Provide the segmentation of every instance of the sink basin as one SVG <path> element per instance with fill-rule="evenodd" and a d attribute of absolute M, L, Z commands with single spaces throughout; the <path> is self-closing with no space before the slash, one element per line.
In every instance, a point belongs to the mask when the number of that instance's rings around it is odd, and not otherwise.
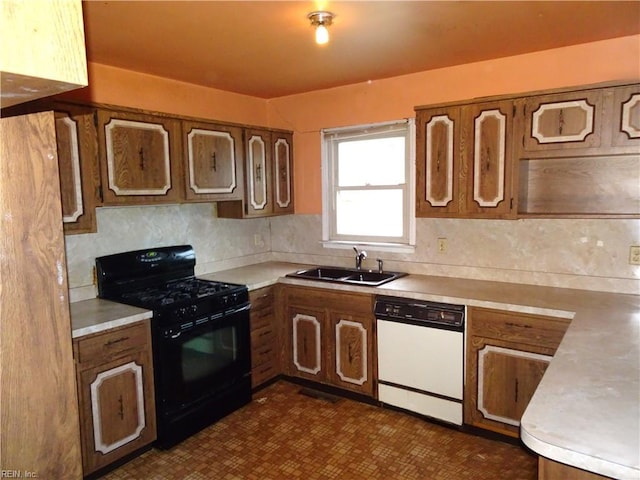
<path fill-rule="evenodd" d="M 287 277 L 314 280 L 333 282 L 347 284 L 370 286 L 379 286 L 406 275 L 406 273 L 394 272 L 383 272 L 358 270 L 340 267 L 332 267 L 319 266 L 311 268 L 297 271 L 286 275 Z"/>

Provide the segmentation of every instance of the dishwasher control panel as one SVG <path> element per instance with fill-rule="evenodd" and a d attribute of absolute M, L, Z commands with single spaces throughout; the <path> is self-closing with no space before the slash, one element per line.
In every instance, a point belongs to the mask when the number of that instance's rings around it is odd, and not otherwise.
<path fill-rule="evenodd" d="M 409 323 L 449 327 L 453 329 L 464 329 L 465 305 L 459 305 L 425 301 L 406 298 L 396 297 L 377 296 L 374 311 L 375 317 L 379 319 L 392 320 Z"/>

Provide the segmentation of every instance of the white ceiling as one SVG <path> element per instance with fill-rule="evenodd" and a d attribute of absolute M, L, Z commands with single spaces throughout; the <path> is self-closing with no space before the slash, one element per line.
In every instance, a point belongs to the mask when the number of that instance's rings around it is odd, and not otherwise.
<path fill-rule="evenodd" d="M 95 62 L 262 98 L 270 98 L 450 66 L 640 33 L 640 1 L 493 1 L 137 1 L 85 1 L 83 5 L 88 59 Z M 328 45 L 316 46 L 307 14 L 318 9 L 328 9 L 337 15 L 329 30 L 331 39 Z"/>

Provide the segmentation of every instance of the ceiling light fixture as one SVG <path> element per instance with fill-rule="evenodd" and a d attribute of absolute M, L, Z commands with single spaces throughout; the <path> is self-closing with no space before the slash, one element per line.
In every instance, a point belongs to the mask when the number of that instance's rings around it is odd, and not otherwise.
<path fill-rule="evenodd" d="M 333 20 L 335 16 L 333 13 L 326 11 L 316 11 L 308 14 L 307 16 L 310 21 L 312 26 L 316 28 L 315 35 L 316 43 L 320 45 L 328 43 L 329 39 L 329 35 L 327 27 L 331 25 Z"/>

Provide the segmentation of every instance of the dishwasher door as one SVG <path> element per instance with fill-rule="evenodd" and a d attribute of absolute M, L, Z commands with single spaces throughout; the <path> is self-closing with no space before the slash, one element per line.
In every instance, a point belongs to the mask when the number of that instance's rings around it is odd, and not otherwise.
<path fill-rule="evenodd" d="M 454 331 L 391 320 L 377 319 L 378 377 L 378 395 L 381 402 L 457 425 L 462 425 L 462 411 L 464 360 L 464 335 L 462 331 Z"/>

